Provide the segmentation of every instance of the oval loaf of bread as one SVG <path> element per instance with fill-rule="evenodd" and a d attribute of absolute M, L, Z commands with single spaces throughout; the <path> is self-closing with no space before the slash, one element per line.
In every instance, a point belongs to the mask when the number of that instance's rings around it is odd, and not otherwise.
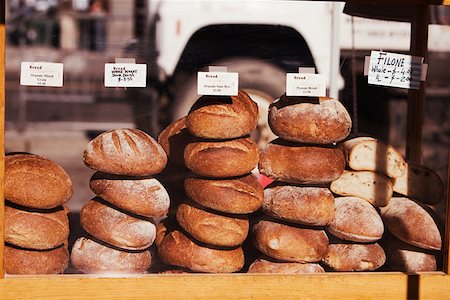
<path fill-rule="evenodd" d="M 249 267 L 248 273 L 268 273 L 291 274 L 301 274 L 324 273 L 325 271 L 319 264 L 315 263 L 308 263 L 286 262 L 280 262 L 272 261 L 262 258 L 255 260 Z"/>
<path fill-rule="evenodd" d="M 330 244 L 327 255 L 323 260 L 324 263 L 336 271 L 366 271 L 378 269 L 386 262 L 386 256 L 384 250 L 379 244 L 376 243 L 372 244 Z"/>

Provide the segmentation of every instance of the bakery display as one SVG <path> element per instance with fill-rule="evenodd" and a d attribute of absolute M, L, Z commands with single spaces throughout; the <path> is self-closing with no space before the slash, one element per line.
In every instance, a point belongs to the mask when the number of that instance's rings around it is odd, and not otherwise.
<path fill-rule="evenodd" d="M 326 255 L 323 259 L 323 262 L 328 266 L 337 271 L 369 271 L 377 269 L 384 265 L 386 258 L 385 252 L 379 244 L 375 243 L 373 244 L 330 244 Z"/>
<path fill-rule="evenodd" d="M 290 274 L 304 274 L 325 273 L 324 269 L 317 263 L 307 263 L 285 262 L 280 262 L 268 260 L 263 258 L 259 258 L 251 264 L 249 268 L 248 273 L 267 273 Z"/>

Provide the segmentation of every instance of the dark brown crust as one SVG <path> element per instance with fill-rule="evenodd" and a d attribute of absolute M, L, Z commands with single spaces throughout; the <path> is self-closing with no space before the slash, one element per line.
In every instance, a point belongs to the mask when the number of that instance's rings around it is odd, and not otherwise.
<path fill-rule="evenodd" d="M 285 262 L 279 262 L 271 261 L 261 258 L 252 263 L 249 268 L 248 273 L 267 273 L 290 274 L 302 274 L 321 273 L 325 273 L 324 269 L 318 264 L 314 263 L 307 263 Z"/>
<path fill-rule="evenodd" d="M 386 257 L 382 247 L 376 243 L 374 244 L 330 244 L 328 252 L 326 256 L 323 260 L 323 262 L 332 268 L 337 271 L 366 271 L 378 269 L 385 263 Z"/>

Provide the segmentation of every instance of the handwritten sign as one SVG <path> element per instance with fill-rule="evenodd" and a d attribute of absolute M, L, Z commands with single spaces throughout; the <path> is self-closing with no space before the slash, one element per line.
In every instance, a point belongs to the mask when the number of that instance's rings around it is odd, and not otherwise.
<path fill-rule="evenodd" d="M 63 63 L 39 62 L 21 62 L 20 85 L 27 86 L 34 86 L 57 87 L 63 87 Z"/>
<path fill-rule="evenodd" d="M 320 74 L 298 73 L 286 73 L 286 96 L 306 96 L 317 97 L 326 95 L 326 90 L 325 77 Z"/>
<path fill-rule="evenodd" d="M 422 70 L 423 58 L 421 57 L 376 51 L 372 51 L 371 53 L 368 72 L 368 83 L 370 84 L 395 87 L 410 89 L 419 89 L 422 76 Z"/>
<path fill-rule="evenodd" d="M 105 87 L 146 87 L 147 65 L 145 64 L 123 63 L 106 63 L 105 66 L 105 70 L 104 83 Z"/>
<path fill-rule="evenodd" d="M 206 95 L 229 96 L 234 96 L 238 95 L 238 82 L 239 78 L 238 73 L 232 72 L 198 72 L 197 81 L 197 91 L 199 95 Z"/>

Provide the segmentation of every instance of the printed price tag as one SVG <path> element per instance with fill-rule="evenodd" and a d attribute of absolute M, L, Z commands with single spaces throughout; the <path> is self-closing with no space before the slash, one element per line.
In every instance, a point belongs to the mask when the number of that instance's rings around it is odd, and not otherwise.
<path fill-rule="evenodd" d="M 105 87 L 146 87 L 147 68 L 147 64 L 121 63 L 106 63 L 105 66 L 104 83 Z"/>
<path fill-rule="evenodd" d="M 36 86 L 59 87 L 63 86 L 63 63 L 39 62 L 21 62 L 20 85 L 27 86 Z"/>
<path fill-rule="evenodd" d="M 238 95 L 238 73 L 232 72 L 198 72 L 197 81 L 197 93 L 200 95 L 206 95 L 229 96 L 234 96 Z"/>
<path fill-rule="evenodd" d="M 422 76 L 423 58 L 421 57 L 376 51 L 372 51 L 371 53 L 368 71 L 368 83 L 370 84 L 395 87 L 410 89 L 419 89 L 421 78 L 426 79 Z"/>
<path fill-rule="evenodd" d="M 325 79 L 324 75 L 319 74 L 299 73 L 286 73 L 286 96 L 305 96 L 318 97 L 326 95 L 326 88 Z"/>

